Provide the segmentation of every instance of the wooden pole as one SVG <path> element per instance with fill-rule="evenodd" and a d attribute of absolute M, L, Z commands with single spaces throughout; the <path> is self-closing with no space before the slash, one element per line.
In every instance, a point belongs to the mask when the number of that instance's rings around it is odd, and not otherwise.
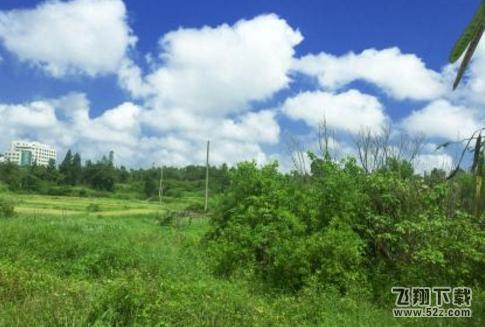
<path fill-rule="evenodd" d="M 161 171 L 159 186 L 159 198 L 160 204 L 162 204 L 163 190 L 163 172 L 164 168 L 162 165 L 160 169 Z"/>
<path fill-rule="evenodd" d="M 207 147 L 206 166 L 206 176 L 205 195 L 205 204 L 204 211 L 206 212 L 208 209 L 208 197 L 209 179 L 209 157 L 210 145 L 210 141 L 207 141 Z"/>

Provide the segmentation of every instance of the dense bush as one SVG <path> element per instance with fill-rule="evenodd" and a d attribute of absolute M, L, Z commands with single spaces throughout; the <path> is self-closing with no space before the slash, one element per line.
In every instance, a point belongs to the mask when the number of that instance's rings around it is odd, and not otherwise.
<path fill-rule="evenodd" d="M 10 193 L 10 191 L 8 185 L 0 181 L 0 194 L 6 194 Z"/>
<path fill-rule="evenodd" d="M 88 212 L 98 212 L 102 211 L 101 208 L 101 206 L 97 203 L 91 203 L 86 207 L 88 208 L 86 208 Z"/>
<path fill-rule="evenodd" d="M 450 205 L 452 183 L 441 181 L 428 182 L 421 176 L 415 175 L 411 165 L 404 161 L 391 160 L 382 168 L 371 174 L 365 174 L 354 159 L 347 159 L 337 163 L 329 159 L 321 159 L 309 154 L 312 160 L 310 176 L 279 174 L 276 163 L 259 168 L 253 163 L 241 163 L 230 174 L 230 186 L 218 203 L 207 238 L 217 273 L 224 275 L 249 272 L 267 283 L 292 290 L 301 288 L 309 283 L 338 288 L 343 294 L 355 290 L 372 292 L 377 297 L 389 293 L 390 287 L 397 285 L 421 286 L 425 285 L 478 286 L 485 282 L 482 272 L 485 267 L 485 234 L 482 223 L 460 207 Z"/>
<path fill-rule="evenodd" d="M 13 217 L 15 214 L 15 204 L 13 200 L 4 197 L 0 197 L 0 218 L 6 218 Z"/>

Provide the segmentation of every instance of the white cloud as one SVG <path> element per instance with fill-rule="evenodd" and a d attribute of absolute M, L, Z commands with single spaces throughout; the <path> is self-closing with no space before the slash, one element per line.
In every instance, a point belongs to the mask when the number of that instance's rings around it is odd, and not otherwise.
<path fill-rule="evenodd" d="M 460 137 L 466 137 L 470 135 L 482 125 L 483 121 L 475 110 L 462 106 L 456 106 L 445 100 L 437 100 L 430 103 L 425 107 L 412 113 L 402 121 L 402 126 L 408 131 L 414 133 L 423 133 L 429 137 L 439 137 L 454 140 Z"/>
<path fill-rule="evenodd" d="M 188 139 L 175 135 L 168 135 L 160 137 L 143 137 L 140 141 L 139 150 L 134 155 L 135 162 L 142 166 L 147 166 L 153 164 L 162 165 L 184 166 L 190 164 L 204 164 L 206 156 L 206 140 L 197 139 L 199 140 Z M 254 159 L 259 163 L 264 163 L 269 160 L 263 150 L 256 144 L 249 142 L 240 142 L 228 140 L 212 140 L 210 147 L 210 162 L 214 165 L 219 165 L 223 163 L 234 164 L 241 161 Z"/>
<path fill-rule="evenodd" d="M 129 102 L 108 110 L 96 118 L 90 118 L 90 105 L 85 95 L 73 93 L 58 99 L 51 99 L 18 105 L 10 105 L 0 104 L 0 115 L 6 119 L 0 120 L 0 149 L 7 149 L 11 140 L 20 139 L 41 141 L 57 148 L 61 154 L 69 148 L 81 152 L 84 158 L 94 159 L 114 149 L 118 163 L 139 166 L 148 166 L 153 163 L 179 166 L 195 163 L 203 164 L 205 159 L 205 141 L 211 139 L 211 163 L 216 164 L 228 163 L 232 164 L 239 161 L 256 159 L 260 163 L 266 162 L 267 158 L 260 144 L 273 144 L 279 141 L 279 126 L 275 119 L 275 111 L 263 111 L 244 114 L 236 119 L 222 118 L 207 119 L 204 125 L 188 125 L 184 128 L 176 128 L 169 130 L 152 130 L 150 138 L 145 130 L 146 124 L 143 118 L 149 111 Z M 190 118 L 197 120 L 197 115 Z"/>
<path fill-rule="evenodd" d="M 453 165 L 453 158 L 448 154 L 423 154 L 418 156 L 415 160 L 413 164 L 415 171 L 422 174 L 426 172 L 430 173 L 434 168 L 441 169 L 448 172 L 452 170 L 454 166 Z"/>
<path fill-rule="evenodd" d="M 376 97 L 364 94 L 356 90 L 350 90 L 343 93 L 337 94 L 318 91 L 301 93 L 294 97 L 286 100 L 282 108 L 283 113 L 295 120 L 303 120 L 309 125 L 315 127 L 325 119 L 329 127 L 352 132 L 357 133 L 363 128 L 370 129 L 378 133 L 381 131 L 381 127 L 386 124 L 388 119 L 385 114 L 383 106 Z"/>
<path fill-rule="evenodd" d="M 239 141 L 247 141 L 257 143 L 275 144 L 279 142 L 280 128 L 275 118 L 276 111 L 266 110 L 264 111 L 247 113 L 236 120 L 229 119 L 225 119 L 219 124 L 219 129 L 215 130 L 217 135 L 221 138 L 228 138 Z"/>
<path fill-rule="evenodd" d="M 211 160 L 213 163 L 220 164 L 227 162 L 231 163 L 231 164 L 247 160 L 254 160 L 261 164 L 267 163 L 268 161 L 267 155 L 265 153 L 257 143 L 249 142 L 241 142 L 230 140 L 223 141 L 214 141 L 211 146 L 214 151 L 211 156 Z"/>
<path fill-rule="evenodd" d="M 273 14 L 263 15 L 231 25 L 225 24 L 216 27 L 182 28 L 160 37 L 158 54 L 147 55 L 148 70 L 144 71 L 126 54 L 137 42 L 127 23 L 126 8 L 121 0 L 75 0 L 67 2 L 48 1 L 33 9 L 0 12 L 0 42 L 21 60 L 42 68 L 55 77 L 79 74 L 94 76 L 116 73 L 120 86 L 140 103 L 125 102 L 95 118 L 90 117 L 90 104 L 85 94 L 76 93 L 57 99 L 49 99 L 21 104 L 0 104 L 0 147 L 7 147 L 11 139 L 31 139 L 51 144 L 61 151 L 71 148 L 82 153 L 85 158 L 95 158 L 113 149 L 120 163 L 138 166 L 148 166 L 152 164 L 181 165 L 205 162 L 205 142 L 211 139 L 211 162 L 216 164 L 255 159 L 261 164 L 273 158 L 283 158 L 281 153 L 266 154 L 265 149 L 280 142 L 280 129 L 276 114 L 281 113 L 293 120 L 301 120 L 314 129 L 325 119 L 329 128 L 354 133 L 364 128 L 380 133 L 390 121 L 379 98 L 354 89 L 346 90 L 351 82 L 362 80 L 373 84 L 395 99 L 432 101 L 402 121 L 402 127 L 411 132 L 423 132 L 432 137 L 456 138 L 459 134 L 466 135 L 480 126 L 481 118 L 477 111 L 469 109 L 471 103 L 478 103 L 485 91 L 485 49 L 480 51 L 472 65 L 467 83 L 472 91 L 460 91 L 452 95 L 444 94 L 454 67 L 447 66 L 441 74 L 428 69 L 420 58 L 412 54 L 404 54 L 397 48 L 379 50 L 369 49 L 359 54 L 351 53 L 339 57 L 324 53 L 294 59 L 295 48 L 304 38 L 284 20 Z M 292 70 L 317 77 L 323 91 L 303 92 L 285 100 L 281 108 L 254 112 L 253 102 L 271 99 L 276 93 L 290 86 Z M 447 154 L 426 154 L 420 157 L 420 168 L 450 162 Z M 331 146 L 344 154 L 355 153 L 349 144 L 348 134 L 344 133 L 345 138 L 340 144 L 332 139 Z"/>
<path fill-rule="evenodd" d="M 453 92 L 447 93 L 447 98 L 452 102 L 475 107 L 483 106 L 485 102 L 485 42 L 481 41 L 469 66 L 458 88 Z M 459 60 L 457 63 L 445 66 L 442 73 L 443 77 L 448 85 L 452 85 L 456 76 L 461 61 Z"/>
<path fill-rule="evenodd" d="M 182 163 L 203 162 L 205 157 L 205 144 L 206 140 L 211 140 L 211 162 L 218 164 L 225 162 L 231 164 L 244 160 L 256 159 L 260 163 L 265 163 L 268 159 L 261 145 L 268 144 L 275 144 L 279 142 L 280 128 L 275 116 L 276 112 L 272 110 L 267 110 L 242 114 L 234 119 L 215 117 L 209 117 L 181 110 L 151 110 L 144 112 L 142 120 L 143 124 L 151 128 L 151 134 L 156 135 L 151 138 L 152 143 L 164 140 L 155 151 L 166 160 L 171 163 L 175 159 Z M 176 144 L 173 148 L 167 147 L 166 139 L 169 144 Z"/>
<path fill-rule="evenodd" d="M 124 4 L 121 0 L 74 0 L 69 2 L 53 1 L 44 2 L 33 9 L 24 9 L 0 12 L 0 38 L 7 49 L 17 55 L 20 60 L 31 63 L 44 69 L 52 75 L 57 77 L 75 73 L 81 73 L 93 76 L 117 72 L 124 58 L 129 47 L 135 44 L 136 40 L 127 24 L 126 10 Z"/>
<path fill-rule="evenodd" d="M 44 102 L 34 102 L 27 106 L 23 105 L 7 106 L 2 105 L 3 109 L 2 118 L 11 124 L 27 128 L 39 129 L 50 128 L 57 122 L 53 108 Z"/>
<path fill-rule="evenodd" d="M 113 149 L 118 152 L 127 155 L 122 159 L 129 160 L 129 156 L 135 151 L 140 135 L 139 124 L 135 121 L 141 109 L 130 103 L 125 103 L 118 107 L 107 111 L 100 117 L 93 119 L 89 119 L 89 103 L 84 94 L 71 94 L 62 98 L 51 100 L 38 101 L 19 105 L 8 105 L 0 104 L 0 113 L 3 118 L 0 122 L 0 133 L 7 136 L 0 145 L 4 150 L 9 146 L 6 142 L 16 139 L 23 139 L 41 141 L 54 146 L 61 151 L 70 148 L 76 149 L 88 157 L 96 157 Z"/>
<path fill-rule="evenodd" d="M 432 100 L 443 94 L 445 88 L 441 82 L 440 74 L 427 68 L 421 59 L 413 54 L 404 54 L 396 47 L 382 50 L 368 49 L 359 54 L 351 53 L 338 57 L 324 52 L 318 55 L 308 55 L 294 62 L 294 70 L 317 77 L 322 87 L 334 90 L 341 88 L 356 80 L 363 80 L 373 84 L 380 88 L 389 95 L 399 100 L 409 99 L 418 100 Z"/>
<path fill-rule="evenodd" d="M 188 112 L 181 109 L 168 109 L 166 110 L 150 110 L 143 112 L 141 119 L 143 123 L 148 126 L 155 132 L 159 134 L 174 133 L 182 134 L 188 137 L 203 139 L 229 139 L 241 141 L 247 141 L 266 144 L 275 144 L 279 141 L 280 128 L 275 116 L 276 112 L 271 110 L 266 110 L 258 112 L 252 112 L 240 115 L 233 118 L 209 117 L 195 113 Z"/>
<path fill-rule="evenodd" d="M 48 99 L 20 106 L 4 105 L 4 114 L 12 119 L 0 122 L 0 128 L 10 140 L 17 138 L 38 140 L 53 145 L 61 151 L 71 148 L 82 153 L 85 158 L 94 158 L 113 149 L 121 163 L 150 166 L 152 162 L 179 165 L 205 162 L 205 141 L 212 140 L 211 162 L 218 163 L 255 159 L 261 163 L 268 161 L 262 145 L 274 145 L 279 142 L 280 128 L 276 118 L 276 110 L 251 111 L 251 102 L 268 99 L 280 90 L 288 87 L 295 46 L 303 40 L 301 34 L 275 15 L 264 15 L 248 20 L 241 20 L 232 26 L 226 25 L 196 29 L 181 29 L 167 34 L 160 39 L 160 53 L 157 59 L 151 58 L 147 75 L 126 54 L 127 49 L 135 42 L 126 23 L 126 11 L 122 2 L 117 0 L 78 0 L 70 2 L 48 2 L 32 10 L 13 11 L 0 14 L 0 36 L 8 49 L 24 60 L 40 66 L 56 76 L 82 72 L 91 76 L 117 71 L 120 85 L 141 102 L 140 106 L 127 102 L 106 111 L 98 118 L 90 118 L 90 105 L 86 95 L 74 93 L 60 99 Z M 114 50 L 110 39 L 121 41 Z M 43 128 L 28 128 L 27 122 Z M 18 21 L 11 31 L 9 22 Z M 107 31 L 102 33 L 92 33 L 98 29 Z M 104 15 L 91 15 L 93 10 Z M 98 51 L 107 56 L 99 58 Z"/>
<path fill-rule="evenodd" d="M 206 115 L 220 116 L 249 109 L 249 102 L 268 99 L 276 92 L 288 86 L 290 81 L 288 74 L 291 67 L 294 53 L 294 47 L 302 41 L 302 35 L 290 27 L 286 22 L 275 15 L 264 15 L 248 20 L 242 20 L 231 26 L 225 24 L 217 27 L 205 27 L 201 29 L 188 29 L 184 28 L 168 33 L 160 39 L 161 52 L 159 58 L 162 62 L 147 76 L 143 77 L 139 68 L 129 63 L 124 66 L 120 76 L 120 84 L 136 96 L 146 97 L 151 92 L 152 99 L 150 106 L 161 108 L 183 108 L 183 110 Z"/>
<path fill-rule="evenodd" d="M 150 86 L 144 81 L 142 72 L 140 68 L 131 60 L 125 59 L 122 63 L 118 72 L 118 81 L 121 87 L 126 90 L 129 91 L 132 96 L 136 98 L 141 98 L 148 97 L 152 92 Z"/>
<path fill-rule="evenodd" d="M 210 139 L 213 144 L 212 160 L 217 163 L 256 159 L 261 162 L 268 160 L 261 145 L 273 145 L 279 142 L 280 128 L 276 119 L 276 110 L 251 111 L 251 102 L 271 98 L 276 92 L 287 87 L 290 83 L 289 72 L 291 68 L 295 46 L 302 41 L 302 36 L 276 15 L 264 15 L 248 20 L 241 20 L 232 26 L 224 25 L 199 29 L 181 29 L 167 34 L 161 38 L 159 59 L 150 58 L 150 72 L 145 75 L 139 67 L 129 60 L 125 60 L 119 73 L 119 84 L 143 102 L 145 108 L 140 115 L 140 124 L 149 131 L 150 137 L 141 142 L 147 148 L 143 151 L 154 153 L 168 162 L 188 163 L 203 162 L 205 155 L 205 141 Z"/>
<path fill-rule="evenodd" d="M 132 130 L 138 126 L 138 119 L 141 112 L 141 108 L 127 101 L 118 107 L 104 112 L 102 116 L 96 120 L 109 128 L 117 130 Z"/>

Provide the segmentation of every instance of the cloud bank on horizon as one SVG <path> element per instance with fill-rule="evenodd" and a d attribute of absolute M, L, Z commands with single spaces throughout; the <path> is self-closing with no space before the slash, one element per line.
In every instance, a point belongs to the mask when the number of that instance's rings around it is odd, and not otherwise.
<path fill-rule="evenodd" d="M 315 132 L 324 116 L 328 126 L 343 136 L 339 143 L 349 144 L 353 135 L 366 128 L 378 133 L 384 125 L 392 124 L 395 128 L 411 134 L 424 133 L 431 143 L 466 136 L 484 124 L 484 114 L 478 108 L 485 103 L 485 46 L 479 47 L 467 80 L 458 92 L 451 93 L 451 87 L 455 66 L 445 65 L 440 72 L 429 69 L 424 61 L 415 54 L 404 53 L 397 47 L 385 49 L 369 49 L 359 53 L 352 52 L 339 56 L 324 52 L 296 56 L 296 47 L 304 41 L 304 34 L 276 14 L 266 14 L 229 24 L 196 28 L 180 28 L 160 36 L 155 53 L 146 55 L 146 65 L 141 65 L 134 54 L 139 38 L 130 27 L 126 5 L 120 0 L 74 0 L 69 2 L 49 1 L 29 9 L 0 11 L 0 48 L 14 57 L 26 68 L 57 80 L 81 79 L 86 84 L 101 76 L 115 76 L 119 86 L 130 99 L 113 108 L 108 108 L 98 117 L 92 118 L 89 95 L 73 89 L 60 98 L 28 99 L 21 103 L 0 103 L 0 149 L 8 147 L 9 142 L 15 139 L 37 140 L 65 150 L 70 147 L 90 159 L 114 149 L 120 163 L 135 166 L 147 166 L 154 162 L 167 165 L 184 165 L 204 162 L 206 139 L 213 143 L 212 163 L 217 164 L 256 159 L 260 163 L 285 157 L 282 121 L 305 125 L 305 137 Z M 435 153 L 429 145 L 421 157 L 422 170 L 434 166 L 449 167 L 453 161 L 450 153 Z M 384 99 L 412 103 L 413 109 L 400 119 L 391 119 Z M 296 80 L 302 77 L 312 80 L 313 88 L 295 88 Z M 277 105 L 263 107 L 277 96 L 283 96 Z M 0 65 L 8 64 L 5 58 L 0 57 Z"/>

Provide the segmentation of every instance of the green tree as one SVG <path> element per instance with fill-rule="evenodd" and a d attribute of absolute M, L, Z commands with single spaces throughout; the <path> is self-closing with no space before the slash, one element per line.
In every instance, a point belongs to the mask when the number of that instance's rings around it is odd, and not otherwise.
<path fill-rule="evenodd" d="M 20 167 L 12 162 L 8 161 L 0 165 L 0 179 L 8 185 L 10 190 L 15 191 L 21 189 L 22 181 L 22 176 Z"/>
<path fill-rule="evenodd" d="M 72 180 L 72 178 L 73 156 L 71 150 L 69 149 L 66 154 L 65 157 L 59 167 L 59 170 L 61 174 L 63 183 L 69 185 L 73 185 Z"/>
<path fill-rule="evenodd" d="M 129 171 L 127 170 L 125 166 L 121 166 L 119 170 L 118 171 L 118 181 L 121 183 L 126 183 L 129 181 L 130 175 Z"/>
<path fill-rule="evenodd" d="M 147 198 L 151 198 L 157 191 L 157 186 L 155 180 L 149 175 L 151 174 L 146 174 L 144 182 L 144 193 L 146 197 Z"/>
<path fill-rule="evenodd" d="M 101 160 L 93 164 L 89 161 L 86 162 L 86 166 L 84 170 L 84 178 L 88 185 L 95 189 L 107 191 L 113 191 L 115 186 L 117 174 L 116 170 L 113 163 L 114 153 L 112 150 L 107 158 L 104 154 Z"/>
<path fill-rule="evenodd" d="M 82 178 L 82 168 L 81 157 L 79 153 L 76 153 L 73 157 L 72 162 L 72 166 L 70 169 L 70 177 L 71 185 L 75 185 L 79 184 Z"/>
<path fill-rule="evenodd" d="M 22 189 L 26 191 L 33 192 L 40 192 L 42 185 L 42 179 L 44 174 L 45 168 L 36 164 L 34 161 L 31 166 L 21 168 L 22 172 Z"/>
<path fill-rule="evenodd" d="M 50 159 L 46 168 L 45 173 L 45 180 L 52 182 L 58 182 L 59 180 L 59 172 L 57 168 L 56 163 L 54 159 Z"/>

